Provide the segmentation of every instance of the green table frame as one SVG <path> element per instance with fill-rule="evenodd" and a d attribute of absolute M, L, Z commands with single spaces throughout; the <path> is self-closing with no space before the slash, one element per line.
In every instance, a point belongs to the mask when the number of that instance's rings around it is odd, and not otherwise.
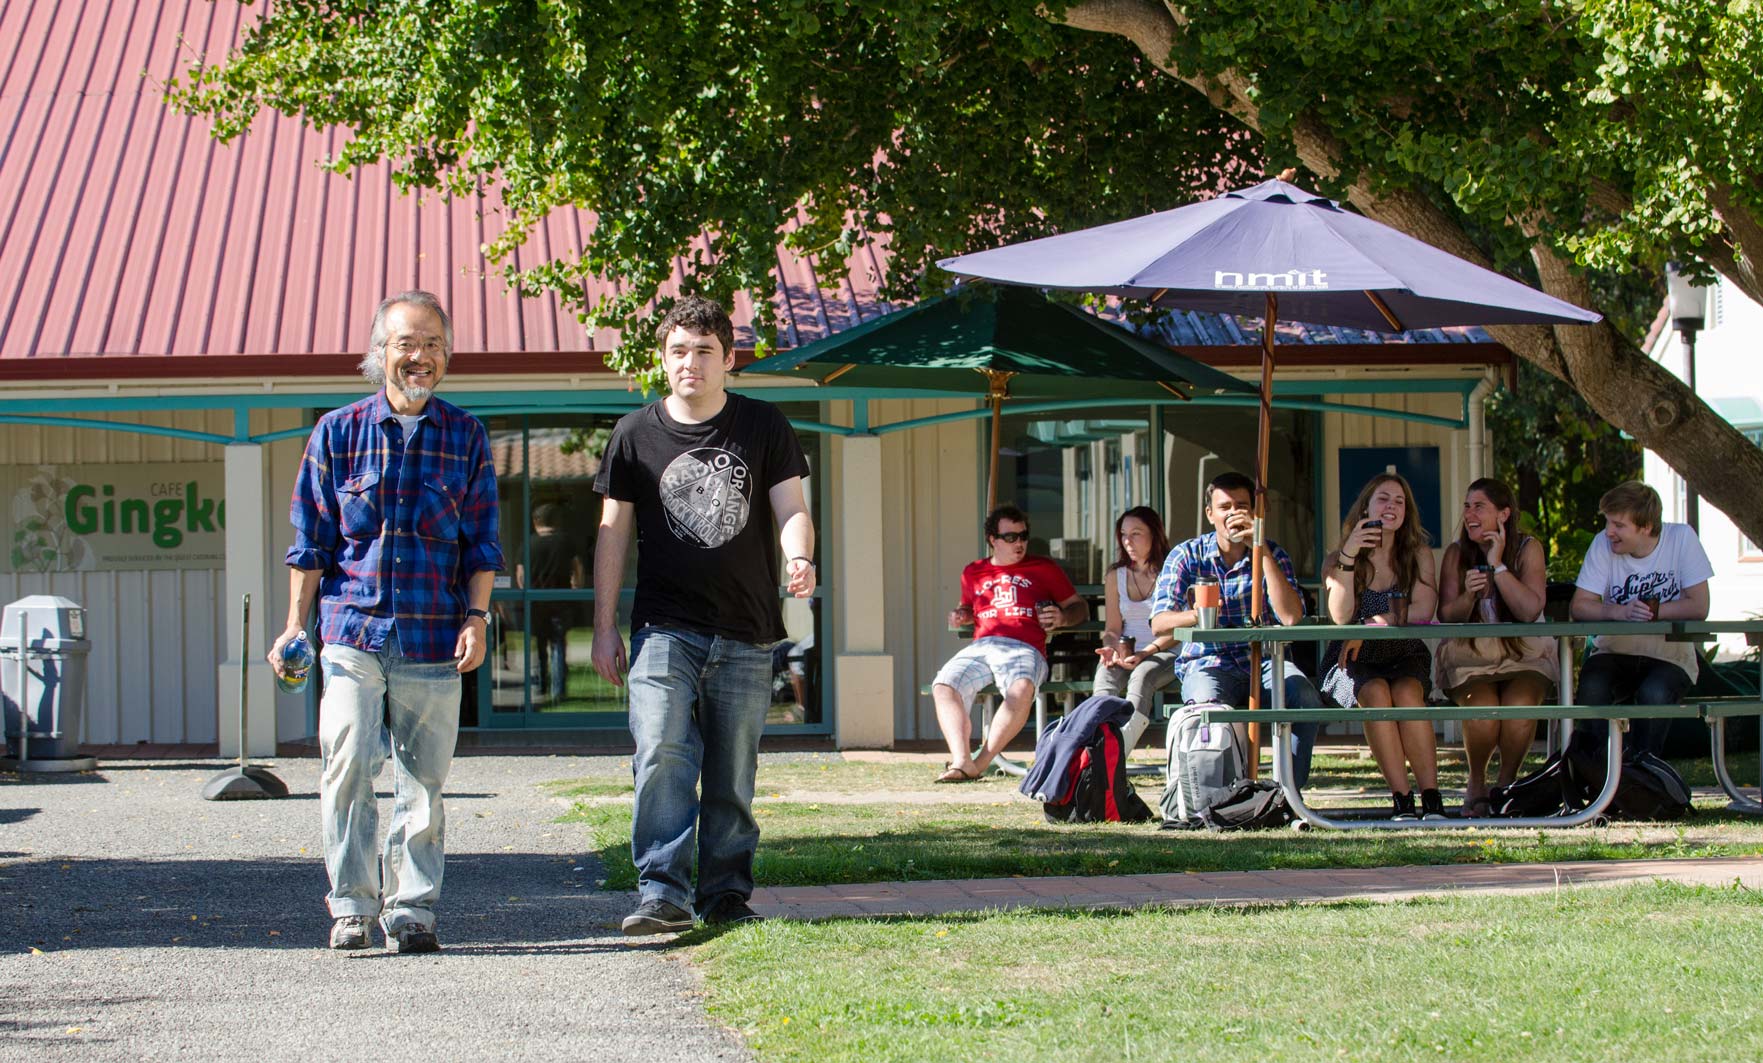
<path fill-rule="evenodd" d="M 1763 786 L 1758 797 L 1747 795 L 1733 780 L 1725 761 L 1725 720 L 1735 715 L 1763 715 L 1763 700 L 1669 706 L 1611 706 L 1609 714 L 1574 705 L 1574 639 L 1598 635 L 1660 635 L 1671 641 L 1702 642 L 1717 634 L 1743 632 L 1754 644 L 1763 633 L 1763 621 L 1545 622 L 1492 624 L 1437 624 L 1404 626 L 1324 624 L 1307 620 L 1297 625 L 1242 628 L 1178 628 L 1170 634 L 1179 642 L 1265 645 L 1271 657 L 1274 676 L 1283 674 L 1287 644 L 1295 642 L 1324 642 L 1340 640 L 1423 639 L 1494 637 L 1551 637 L 1557 639 L 1560 664 L 1560 704 L 1506 710 L 1412 707 L 1376 710 L 1381 718 L 1396 719 L 1535 718 L 1561 721 L 1557 742 L 1564 748 L 1574 718 L 1609 718 L 1608 763 L 1620 765 L 1623 734 L 1630 718 L 1701 717 L 1708 721 L 1715 774 L 1732 802 L 1728 808 L 1746 814 L 1763 815 Z M 1343 710 L 1287 710 L 1282 682 L 1271 683 L 1271 710 L 1237 710 L 1213 714 L 1224 720 L 1253 719 L 1262 711 L 1273 726 L 1273 774 L 1302 825 L 1326 829 L 1428 829 L 1564 827 L 1599 821 L 1614 796 L 1620 771 L 1607 771 L 1604 787 L 1587 808 L 1569 816 L 1497 819 L 1393 821 L 1381 818 L 1358 818 L 1311 808 L 1292 781 L 1291 725 L 1296 722 L 1340 720 Z"/>

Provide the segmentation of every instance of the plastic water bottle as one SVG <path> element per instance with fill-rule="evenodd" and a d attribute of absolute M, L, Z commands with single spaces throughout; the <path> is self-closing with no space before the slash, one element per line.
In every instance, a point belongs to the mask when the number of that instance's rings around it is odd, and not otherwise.
<path fill-rule="evenodd" d="M 282 673 L 275 676 L 279 689 L 287 693 L 300 693 L 306 688 L 310 670 L 315 660 L 315 654 L 303 630 L 284 648 L 282 656 Z"/>

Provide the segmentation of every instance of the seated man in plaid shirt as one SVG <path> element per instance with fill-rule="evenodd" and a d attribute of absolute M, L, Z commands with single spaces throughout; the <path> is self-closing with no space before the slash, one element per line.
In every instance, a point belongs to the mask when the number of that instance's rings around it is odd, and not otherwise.
<path fill-rule="evenodd" d="M 477 668 L 485 656 L 487 613 L 495 573 L 504 566 L 498 535 L 497 487 L 485 429 L 476 418 L 432 395 L 449 367 L 453 337 L 450 319 L 432 294 L 412 290 L 384 300 L 374 317 L 362 373 L 379 391 L 320 418 L 309 437 L 290 503 L 295 538 L 285 558 L 292 575 L 288 624 L 267 657 L 279 675 L 283 650 L 300 632 L 317 597 L 324 687 L 318 727 L 323 760 L 320 799 L 334 949 L 367 949 L 376 917 L 391 950 L 413 954 L 438 950 L 434 910 L 442 882 L 444 822 L 442 789 L 456 745 L 463 674 Z M 394 802 L 382 853 L 376 854 L 377 805 L 372 781 L 383 759 L 382 718 L 390 722 Z"/>
<path fill-rule="evenodd" d="M 1223 473 L 1213 478 L 1205 489 L 1205 514 L 1215 530 L 1177 545 L 1169 552 L 1152 597 L 1152 630 L 1159 636 L 1197 623 L 1198 615 L 1190 601 L 1190 588 L 1200 576 L 1214 577 L 1221 589 L 1219 627 L 1246 626 L 1251 615 L 1253 482 L 1240 473 Z M 1189 643 L 1183 645 L 1176 667 L 1184 703 L 1208 702 L 1239 706 L 1247 703 L 1249 684 L 1249 646 L 1245 643 Z M 1271 540 L 1263 545 L 1263 568 L 1267 589 L 1262 614 L 1288 626 L 1304 616 L 1304 602 L 1289 555 Z M 1283 677 L 1287 708 L 1321 708 L 1321 698 L 1311 681 L 1288 660 Z M 1299 723 L 1292 727 L 1294 780 L 1299 787 L 1306 785 L 1318 723 Z M 1264 655 L 1260 680 L 1264 698 L 1271 700 L 1272 658 Z"/>

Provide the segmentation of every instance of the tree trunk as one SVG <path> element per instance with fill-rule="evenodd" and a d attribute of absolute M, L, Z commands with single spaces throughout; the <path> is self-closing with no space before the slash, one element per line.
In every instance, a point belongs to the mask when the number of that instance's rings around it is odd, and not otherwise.
<path fill-rule="evenodd" d="M 1607 321 L 1591 326 L 1495 326 L 1487 331 L 1513 352 L 1574 387 L 1598 415 L 1656 453 L 1708 502 L 1725 512 L 1754 543 L 1763 540 L 1763 452 L 1717 414 L 1675 376 L 1614 331 Z M 1174 41 L 1187 27 L 1179 8 L 1146 0 L 1082 0 L 1064 11 L 1062 21 L 1076 28 L 1126 37 L 1161 71 L 1206 95 L 1213 105 L 1255 129 L 1260 125 L 1247 78 L 1230 71 L 1217 77 L 1183 76 L 1166 63 Z M 1462 226 L 1414 189 L 1393 189 L 1379 193 L 1356 184 L 1347 199 L 1368 216 L 1486 268 L 1490 263 Z M 1598 309 L 1584 277 L 1539 242 L 1532 249 L 1544 292 L 1584 307 Z M 1306 167 L 1323 176 L 1336 176 L 1340 156 L 1332 132 L 1310 117 L 1300 117 L 1293 127 L 1293 144 Z M 1709 262 L 1748 294 L 1759 290 L 1757 271 L 1744 256 L 1716 255 Z M 1731 232 L 1755 221 L 1732 203 L 1728 188 L 1710 190 L 1718 206 L 1725 206 Z M 1749 251 L 1745 232 L 1734 232 Z"/>

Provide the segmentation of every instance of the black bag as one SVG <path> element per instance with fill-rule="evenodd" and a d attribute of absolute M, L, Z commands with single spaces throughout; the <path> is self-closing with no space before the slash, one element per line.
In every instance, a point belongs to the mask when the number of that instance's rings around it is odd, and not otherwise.
<path fill-rule="evenodd" d="M 1606 750 L 1601 740 L 1584 731 L 1576 731 L 1565 754 L 1554 754 L 1542 767 L 1506 787 L 1494 786 L 1489 797 L 1497 817 L 1541 817 L 1569 815 L 1588 806 L 1604 786 Z M 1648 752 L 1626 752 L 1616 790 L 1604 815 L 1613 820 L 1668 820 L 1682 818 L 1693 812 L 1688 785 L 1669 763 Z"/>
<path fill-rule="evenodd" d="M 1689 785 L 1669 763 L 1648 751 L 1625 752 L 1616 791 L 1605 813 L 1611 820 L 1670 820 L 1683 818 L 1693 812 Z M 1602 743 L 1584 732 L 1576 731 L 1569 745 L 1567 756 L 1570 770 L 1584 789 L 1584 803 L 1588 803 L 1604 786 L 1607 752 Z"/>
<path fill-rule="evenodd" d="M 1585 807 L 1588 796 L 1563 755 L 1555 754 L 1536 770 L 1505 786 L 1491 787 L 1489 798 L 1495 816 L 1509 818 L 1533 818 L 1568 815 Z"/>
<path fill-rule="evenodd" d="M 1091 743 L 1079 752 L 1069 768 L 1069 782 L 1062 800 L 1042 803 L 1044 816 L 1050 823 L 1091 822 L 1144 822 L 1153 818 L 1150 809 L 1130 783 L 1126 774 L 1126 752 L 1119 728 L 1111 722 L 1103 722 Z"/>
<path fill-rule="evenodd" d="M 1175 830 L 1204 828 L 1214 832 L 1267 829 L 1282 827 L 1292 822 L 1296 817 L 1279 786 L 1273 782 L 1243 779 L 1239 781 L 1228 794 L 1203 809 L 1192 820 L 1164 819 L 1160 829 Z"/>

